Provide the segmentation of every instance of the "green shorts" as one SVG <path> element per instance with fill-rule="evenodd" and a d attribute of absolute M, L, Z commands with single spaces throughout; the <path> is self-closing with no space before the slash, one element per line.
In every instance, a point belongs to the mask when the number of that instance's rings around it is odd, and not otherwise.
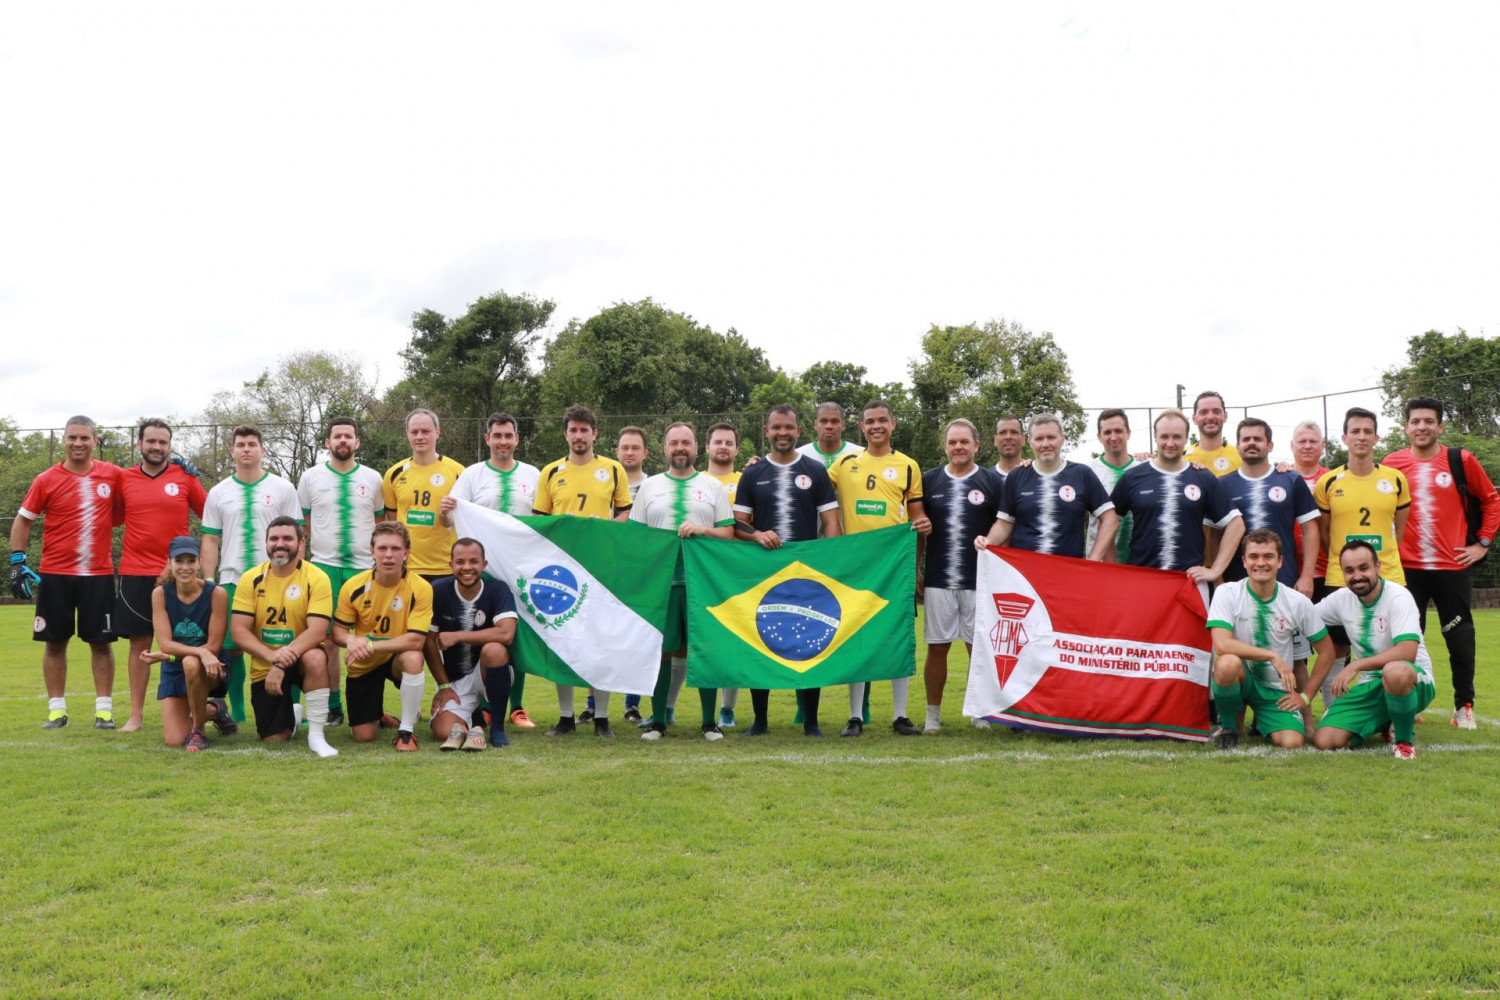
<path fill-rule="evenodd" d="M 242 651 L 234 643 L 232 637 L 232 627 L 226 627 L 224 641 L 221 651 L 222 656 L 231 656 L 240 655 Z M 233 616 L 233 608 L 237 584 L 227 583 L 218 585 L 225 589 L 227 602 L 226 606 L 228 610 L 231 623 Z"/>
<path fill-rule="evenodd" d="M 1248 669 L 1240 685 L 1240 694 L 1245 705 L 1253 711 L 1255 731 L 1268 737 L 1277 732 L 1293 731 L 1306 735 L 1306 730 L 1300 710 L 1289 712 L 1279 707 L 1278 702 L 1286 693 L 1278 686 L 1272 686 L 1251 675 Z"/>
<path fill-rule="evenodd" d="M 1358 682 L 1342 697 L 1326 710 L 1319 722 L 1320 728 L 1325 726 L 1351 732 L 1356 743 L 1365 741 L 1382 732 L 1391 721 L 1383 687 L 1379 676 Z M 1422 680 L 1420 676 L 1414 691 L 1418 699 L 1417 712 L 1423 711 L 1435 698 L 1435 689 L 1432 683 Z"/>

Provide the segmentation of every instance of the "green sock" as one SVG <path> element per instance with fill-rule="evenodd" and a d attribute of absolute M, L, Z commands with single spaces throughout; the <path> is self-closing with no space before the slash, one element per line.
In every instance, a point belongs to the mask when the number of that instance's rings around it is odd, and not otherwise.
<path fill-rule="evenodd" d="M 862 708 L 862 724 L 869 725 L 871 717 L 870 708 L 870 692 L 874 682 L 866 682 L 863 695 Z"/>
<path fill-rule="evenodd" d="M 652 720 L 663 723 L 667 722 L 667 710 L 671 678 L 671 662 L 668 656 L 661 660 L 658 676 L 655 687 L 652 693 Z"/>
<path fill-rule="evenodd" d="M 1212 696 L 1217 709 L 1220 724 L 1227 730 L 1235 728 L 1238 715 L 1244 703 L 1240 684 L 1225 687 L 1214 680 L 1211 684 Z"/>
<path fill-rule="evenodd" d="M 229 668 L 228 688 L 227 692 L 231 718 L 237 722 L 246 722 L 244 688 L 246 676 L 246 669 L 243 654 L 236 652 L 226 658 Z"/>
<path fill-rule="evenodd" d="M 330 711 L 336 710 L 342 712 L 342 703 L 341 692 L 336 689 L 331 689 L 329 695 L 329 707 Z"/>
<path fill-rule="evenodd" d="M 1415 689 L 1404 695 L 1393 695 L 1388 691 L 1383 694 L 1393 727 L 1393 737 L 1396 742 L 1413 743 L 1415 718 L 1419 710 L 1419 700 Z"/>
<path fill-rule="evenodd" d="M 511 711 L 522 708 L 524 704 L 525 673 L 517 666 L 513 665 L 513 680 L 509 700 Z"/>
<path fill-rule="evenodd" d="M 698 688 L 703 725 L 717 725 L 717 710 L 718 688 Z"/>
<path fill-rule="evenodd" d="M 804 713 L 800 698 L 796 704 L 796 708 L 792 722 L 795 725 L 802 725 L 804 722 Z"/>

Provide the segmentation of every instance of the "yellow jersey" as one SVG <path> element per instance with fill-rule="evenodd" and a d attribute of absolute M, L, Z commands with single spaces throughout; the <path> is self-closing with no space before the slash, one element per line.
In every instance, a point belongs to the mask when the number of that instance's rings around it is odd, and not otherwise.
<path fill-rule="evenodd" d="M 443 525 L 438 515 L 440 501 L 448 495 L 464 468 L 457 460 L 439 455 L 431 464 L 416 465 L 410 457 L 395 464 L 383 475 L 383 494 L 385 510 L 406 526 L 411 537 L 411 547 L 407 565 L 414 572 L 427 575 L 447 575 L 450 571 L 451 546 L 458 539 L 454 530 Z"/>
<path fill-rule="evenodd" d="M 1395 534 L 1395 514 L 1410 504 L 1410 490 L 1404 474 L 1393 468 L 1376 463 L 1372 472 L 1364 476 L 1353 475 L 1345 464 L 1320 477 L 1314 492 L 1314 500 L 1320 511 L 1330 514 L 1330 536 L 1327 542 L 1328 556 L 1326 582 L 1329 587 L 1340 587 L 1345 584 L 1338 558 L 1347 540 L 1359 538 L 1369 541 L 1379 555 L 1382 579 L 1404 585 L 1405 579 Z"/>
<path fill-rule="evenodd" d="M 1201 464 L 1213 472 L 1216 477 L 1222 477 L 1240 468 L 1243 463 L 1235 445 L 1226 443 L 1217 449 L 1207 450 L 1191 445 L 1184 453 L 1184 457 L 1188 462 Z"/>
<path fill-rule="evenodd" d="M 627 474 L 623 466 L 613 459 L 598 455 L 585 464 L 575 464 L 566 457 L 548 464 L 541 471 L 534 508 L 537 513 L 602 518 L 608 519 L 630 510 L 632 503 Z"/>
<path fill-rule="evenodd" d="M 737 487 L 743 472 L 736 471 L 720 475 L 708 474 L 718 481 L 725 487 L 725 491 L 732 506 L 736 495 Z"/>
<path fill-rule="evenodd" d="M 872 456 L 867 451 L 848 454 L 839 459 L 828 472 L 839 499 L 842 528 L 845 533 L 856 533 L 909 521 L 908 503 L 922 500 L 922 473 L 916 462 L 903 454 L 895 451 L 883 456 Z"/>
<path fill-rule="evenodd" d="M 299 559 L 290 575 L 276 576 L 269 561 L 253 568 L 241 576 L 235 591 L 232 613 L 253 617 L 255 633 L 261 642 L 273 648 L 286 646 L 308 629 L 310 618 L 322 618 L 325 622 L 332 616 L 333 598 L 330 580 L 326 573 L 307 560 Z M 251 683 L 263 681 L 271 668 L 270 662 L 252 655 L 249 672 Z M 326 630 L 325 626 L 318 626 L 320 638 Z"/>
<path fill-rule="evenodd" d="M 378 584 L 373 569 L 360 572 L 345 583 L 339 594 L 334 620 L 358 635 L 366 636 L 379 648 L 379 643 L 409 632 L 428 633 L 432 621 L 433 595 L 431 584 L 412 570 L 404 570 L 394 586 L 386 587 Z M 360 677 L 389 662 L 391 655 L 377 653 L 367 661 L 347 661 L 348 677 Z"/>

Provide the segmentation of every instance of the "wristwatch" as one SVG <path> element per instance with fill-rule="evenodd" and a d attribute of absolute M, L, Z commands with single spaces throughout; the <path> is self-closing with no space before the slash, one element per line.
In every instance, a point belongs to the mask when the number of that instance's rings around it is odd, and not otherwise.
<path fill-rule="evenodd" d="M 1479 538 L 1478 542 L 1482 547 L 1488 549 L 1492 543 L 1492 539 Z"/>

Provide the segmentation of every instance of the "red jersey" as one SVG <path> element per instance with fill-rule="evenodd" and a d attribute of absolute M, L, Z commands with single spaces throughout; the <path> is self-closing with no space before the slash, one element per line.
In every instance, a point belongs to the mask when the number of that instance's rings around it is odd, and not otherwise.
<path fill-rule="evenodd" d="M 81 475 L 69 472 L 62 462 L 50 468 L 37 477 L 26 494 L 19 513 L 28 519 L 44 518 L 40 573 L 73 576 L 108 576 L 114 573 L 111 549 L 113 527 L 124 520 L 120 486 L 122 470 L 109 462 L 93 461 L 89 471 Z"/>
<path fill-rule="evenodd" d="M 1314 579 L 1325 579 L 1327 571 L 1328 559 L 1326 550 L 1320 548 L 1314 574 Z M 1309 490 L 1314 490 L 1319 480 L 1331 470 L 1319 465 L 1312 476 L 1302 476 Z M 1294 541 L 1297 548 L 1297 556 L 1300 563 L 1303 539 L 1302 531 L 1303 526 L 1299 521 L 1294 527 Z"/>
<path fill-rule="evenodd" d="M 1466 545 L 1467 525 L 1463 502 L 1455 486 L 1448 459 L 1448 448 L 1444 445 L 1432 459 L 1418 459 L 1408 447 L 1386 456 L 1381 463 L 1400 471 L 1407 477 L 1411 498 L 1409 517 L 1399 549 L 1403 568 L 1453 571 L 1465 569 L 1455 558 L 1458 550 Z M 1472 454 L 1466 450 L 1461 453 L 1467 489 L 1481 503 L 1483 513 L 1479 537 L 1492 540 L 1500 527 L 1500 497 L 1482 466 Z"/>
<path fill-rule="evenodd" d="M 186 472 L 180 465 L 170 463 L 155 476 L 146 473 L 140 464 L 122 472 L 120 488 L 123 497 L 125 528 L 119 572 L 123 576 L 157 576 L 166 564 L 171 538 L 189 534 L 189 512 L 202 516 L 207 494 L 199 480 Z"/>

